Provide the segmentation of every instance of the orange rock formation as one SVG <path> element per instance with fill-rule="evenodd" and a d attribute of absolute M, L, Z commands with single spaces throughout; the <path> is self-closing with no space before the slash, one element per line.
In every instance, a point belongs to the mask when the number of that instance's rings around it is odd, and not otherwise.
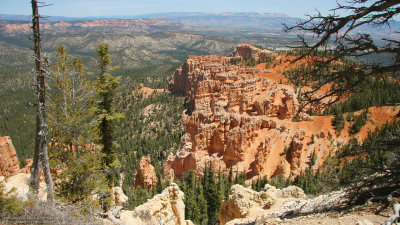
<path fill-rule="evenodd" d="M 157 179 L 154 167 L 151 165 L 151 161 L 150 156 L 146 156 L 148 157 L 142 157 L 139 163 L 139 169 L 136 175 L 135 184 L 135 189 L 139 186 L 146 187 L 148 190 L 154 188 L 157 183 Z"/>
<path fill-rule="evenodd" d="M 10 138 L 7 136 L 3 137 L 0 137 L 0 175 L 3 176 L 8 176 L 17 174 L 19 171 L 19 163 L 14 146 L 13 145 Z"/>
<path fill-rule="evenodd" d="M 264 177 L 277 175 L 286 177 L 295 176 L 308 169 L 311 158 L 314 152 L 316 162 L 313 168 L 318 168 L 332 151 L 336 151 L 338 144 L 346 143 L 353 138 L 363 141 L 368 134 L 367 130 L 373 131 L 378 126 L 395 119 L 400 107 L 370 108 L 370 120 L 356 136 L 350 136 L 346 128 L 338 135 L 331 123 L 333 116 L 311 116 L 305 113 L 300 113 L 298 122 L 294 122 L 293 118 L 299 110 L 298 96 L 293 85 L 280 84 L 283 78 L 281 62 L 285 62 L 281 57 L 270 51 L 257 50 L 254 46 L 242 45 L 231 56 L 250 57 L 262 57 L 259 53 L 266 54 L 272 54 L 276 55 L 275 67 L 267 70 L 265 66 L 247 67 L 233 65 L 229 63 L 231 57 L 205 56 L 189 56 L 185 63 L 175 71 L 174 80 L 170 82 L 169 87 L 170 91 L 185 93 L 187 97 L 188 109 L 181 120 L 187 129 L 181 140 L 181 147 L 176 155 L 170 155 L 163 171 L 173 169 L 177 176 L 189 170 L 194 170 L 196 174 L 201 175 L 205 165 L 211 162 L 216 170 L 220 169 L 226 172 L 233 166 L 233 171 L 245 172 L 248 179 L 255 179 L 259 176 Z M 346 121 L 346 127 L 350 126 Z"/>

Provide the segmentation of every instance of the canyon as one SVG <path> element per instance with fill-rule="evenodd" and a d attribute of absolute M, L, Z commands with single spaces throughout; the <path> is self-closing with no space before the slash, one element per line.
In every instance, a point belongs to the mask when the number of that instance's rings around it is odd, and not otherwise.
<path fill-rule="evenodd" d="M 323 116 L 310 115 L 299 110 L 301 104 L 298 99 L 299 88 L 289 83 L 282 73 L 286 70 L 297 66 L 302 62 L 291 63 L 292 57 L 267 50 L 263 50 L 251 45 L 245 44 L 237 46 L 236 51 L 225 57 L 209 55 L 203 56 L 189 56 L 185 63 L 175 71 L 173 80 L 168 85 L 169 90 L 176 93 L 183 93 L 187 99 L 187 111 L 182 114 L 182 122 L 186 130 L 181 140 L 181 146 L 176 155 L 169 155 L 163 171 L 173 170 L 178 177 L 191 169 L 198 175 L 202 175 L 205 166 L 212 165 L 215 170 L 227 173 L 231 168 L 234 173 L 242 172 L 246 174 L 248 181 L 264 177 L 282 176 L 286 178 L 298 176 L 309 169 L 315 170 L 319 168 L 330 154 L 335 153 L 339 147 L 356 140 L 361 143 L 372 132 L 377 128 L 388 122 L 396 120 L 400 107 L 394 106 L 373 107 L 368 109 L 368 121 L 357 134 L 349 134 L 349 122 L 345 121 L 345 127 L 339 134 L 332 125 L 333 115 Z M 273 60 L 267 68 L 266 63 L 261 63 L 255 66 L 236 65 L 231 62 L 235 58 L 255 61 L 269 58 Z M 323 90 L 315 93 L 315 95 L 323 95 Z M 307 86 L 302 88 L 307 91 Z"/>

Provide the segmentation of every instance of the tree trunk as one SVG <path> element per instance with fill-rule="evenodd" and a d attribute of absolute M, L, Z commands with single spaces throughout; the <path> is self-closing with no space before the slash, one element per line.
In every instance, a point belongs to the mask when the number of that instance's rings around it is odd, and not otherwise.
<path fill-rule="evenodd" d="M 45 96 L 46 92 L 45 81 L 45 73 L 42 67 L 40 43 L 39 17 L 37 0 L 32 0 L 32 10 L 33 14 L 32 18 L 32 22 L 35 57 L 35 61 L 37 81 L 37 90 L 36 94 L 37 102 L 37 119 L 36 130 L 35 147 L 34 158 L 31 170 L 30 187 L 30 198 L 37 199 L 38 195 L 39 186 L 41 170 L 43 165 L 43 170 L 47 187 L 47 200 L 54 203 L 54 191 L 53 184 L 50 172 L 47 149 L 46 128 L 47 127 L 45 119 L 46 119 L 46 107 Z"/>

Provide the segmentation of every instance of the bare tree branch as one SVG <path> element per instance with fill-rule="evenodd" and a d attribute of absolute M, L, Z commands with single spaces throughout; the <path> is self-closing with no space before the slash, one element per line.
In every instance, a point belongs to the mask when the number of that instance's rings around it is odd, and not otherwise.
<path fill-rule="evenodd" d="M 338 2 L 336 8 L 331 10 L 331 14 L 324 16 L 319 12 L 313 16 L 307 15 L 308 19 L 297 24 L 291 27 L 284 25 L 285 32 L 296 32 L 299 39 L 299 46 L 290 46 L 295 50 L 302 50 L 302 53 L 292 61 L 294 63 L 311 56 L 318 55 L 325 60 L 316 59 L 310 64 L 311 70 L 308 75 L 299 75 L 297 79 L 312 78 L 308 81 L 314 82 L 314 86 L 313 90 L 303 93 L 303 100 L 306 100 L 305 106 L 320 102 L 326 99 L 331 99 L 326 106 L 338 101 L 345 95 L 364 84 L 367 79 L 379 76 L 385 73 L 389 73 L 393 76 L 398 76 L 400 69 L 400 41 L 386 37 L 380 39 L 380 42 L 386 44 L 378 44 L 377 39 L 366 33 L 358 33 L 361 27 L 386 27 L 390 28 L 390 24 L 395 16 L 399 14 L 400 10 L 400 2 L 397 0 L 379 0 L 372 2 L 365 0 L 350 0 L 342 4 Z M 350 58 L 356 60 L 363 57 L 383 53 L 388 53 L 393 55 L 394 62 L 387 65 L 351 64 L 343 66 L 346 68 L 339 71 L 331 70 L 332 65 L 344 58 Z M 319 89 L 328 84 L 332 85 L 331 89 L 323 96 L 313 96 Z M 306 39 L 307 35 L 312 37 L 310 40 Z M 392 33 L 398 33 L 397 30 Z"/>

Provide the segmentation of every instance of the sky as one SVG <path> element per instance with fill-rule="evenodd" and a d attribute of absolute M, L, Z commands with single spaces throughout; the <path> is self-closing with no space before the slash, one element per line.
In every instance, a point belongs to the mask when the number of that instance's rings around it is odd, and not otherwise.
<path fill-rule="evenodd" d="M 201 12 L 210 13 L 233 12 L 277 13 L 282 13 L 292 17 L 297 17 L 304 18 L 304 14 L 315 14 L 315 10 L 319 10 L 322 14 L 327 14 L 330 9 L 336 6 L 336 0 L 38 0 L 44 1 L 48 4 L 53 4 L 49 7 L 39 8 L 41 15 L 46 16 L 86 17 L 99 16 L 128 16 L 157 13 L 174 12 Z M 0 14 L 31 15 L 31 0 L 0 0 Z"/>

